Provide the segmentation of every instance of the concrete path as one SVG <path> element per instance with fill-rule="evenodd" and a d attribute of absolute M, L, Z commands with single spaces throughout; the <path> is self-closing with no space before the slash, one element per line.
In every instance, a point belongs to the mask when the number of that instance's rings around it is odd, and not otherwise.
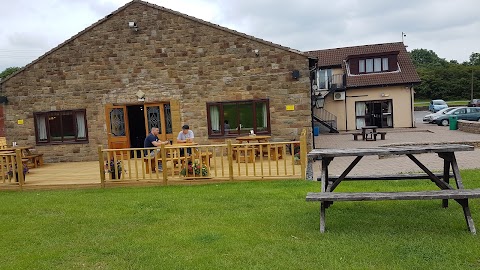
<path fill-rule="evenodd" d="M 456 130 L 449 130 L 449 127 L 438 126 L 433 124 L 425 124 L 421 122 L 421 112 L 416 114 L 417 121 L 416 128 L 398 129 L 382 129 L 387 132 L 385 140 L 369 141 L 353 141 L 353 135 L 349 133 L 331 134 L 321 134 L 315 138 L 316 148 L 359 148 L 366 147 L 396 145 L 400 144 L 439 143 L 480 142 L 480 134 L 476 134 L 468 133 Z M 368 156 L 363 158 L 351 172 L 349 175 L 365 175 L 372 174 L 376 175 L 417 172 L 421 172 L 421 169 L 406 156 L 383 158 L 381 159 L 377 156 Z M 480 169 L 480 149 L 476 147 L 475 151 L 457 152 L 456 156 L 460 169 Z M 415 156 L 431 170 L 436 171 L 443 171 L 443 160 L 435 154 L 424 154 Z M 349 164 L 353 161 L 353 157 L 334 158 L 329 167 L 329 173 L 333 175 L 340 175 Z M 320 176 L 321 165 L 320 160 L 313 163 L 314 179 Z"/>

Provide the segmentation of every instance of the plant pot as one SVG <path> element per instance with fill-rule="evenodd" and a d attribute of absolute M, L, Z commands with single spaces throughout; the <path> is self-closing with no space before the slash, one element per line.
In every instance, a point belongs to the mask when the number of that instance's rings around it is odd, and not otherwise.
<path fill-rule="evenodd" d="M 17 172 L 15 173 L 16 181 L 17 182 L 19 182 L 19 176 Z M 26 174 L 24 174 L 24 181 L 26 181 Z"/>
<path fill-rule="evenodd" d="M 114 172 L 109 173 L 111 174 L 111 179 L 117 179 L 117 174 Z M 121 179 L 121 175 L 122 173 L 120 170 L 118 173 L 118 179 Z"/>

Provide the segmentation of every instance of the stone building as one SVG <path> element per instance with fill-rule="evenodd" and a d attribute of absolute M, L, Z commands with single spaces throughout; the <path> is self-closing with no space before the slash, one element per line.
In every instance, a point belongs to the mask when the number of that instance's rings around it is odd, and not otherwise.
<path fill-rule="evenodd" d="M 300 52 L 143 1 L 133 0 L 56 47 L 0 83 L 1 95 L 8 97 L 8 103 L 3 106 L 5 134 L 10 144 L 14 140 L 20 145 L 35 145 L 47 162 L 96 160 L 98 145 L 112 148 L 143 147 L 143 140 L 151 127 L 159 126 L 162 140 L 174 140 L 184 124 L 188 124 L 195 133 L 196 141 L 203 144 L 220 143 L 253 130 L 258 134 L 270 134 L 275 141 L 298 139 L 303 128 L 311 129 L 309 58 Z"/>

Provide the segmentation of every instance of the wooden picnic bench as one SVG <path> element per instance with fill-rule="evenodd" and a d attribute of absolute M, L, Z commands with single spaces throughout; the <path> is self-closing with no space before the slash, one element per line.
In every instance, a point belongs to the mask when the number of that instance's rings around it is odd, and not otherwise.
<path fill-rule="evenodd" d="M 362 137 L 363 140 L 375 141 L 377 140 L 377 136 L 380 135 L 380 139 L 383 140 L 385 140 L 386 136 L 386 132 L 371 132 L 367 133 L 355 132 L 356 133 L 352 133 L 354 140 L 358 140 L 359 137 Z"/>
<path fill-rule="evenodd" d="M 480 189 L 464 189 L 463 183 L 455 156 L 455 151 L 473 151 L 473 146 L 463 145 L 443 144 L 445 145 L 423 145 L 396 147 L 380 147 L 345 149 L 314 149 L 307 155 L 311 158 L 321 159 L 322 164 L 321 169 L 321 192 L 313 193 L 311 192 L 306 195 L 306 201 L 320 201 L 320 232 L 325 232 L 325 209 L 329 207 L 334 201 L 366 201 L 389 200 L 415 200 L 442 199 L 442 207 L 448 207 L 448 200 L 452 199 L 461 205 L 464 214 L 468 229 L 472 234 L 476 234 L 476 231 L 468 203 L 469 198 L 480 198 Z M 389 177 L 383 176 L 379 177 L 373 176 L 346 177 L 349 173 L 363 157 L 372 155 L 405 155 L 426 173 L 419 175 L 396 175 Z M 389 192 L 333 192 L 340 183 L 345 180 L 358 180 L 356 181 L 371 180 L 413 179 L 428 179 L 435 183 L 441 190 L 431 191 Z M 440 176 L 431 172 L 428 168 L 417 159 L 414 155 L 423 153 L 436 153 L 444 162 L 444 168 L 443 172 Z M 337 177 L 329 177 L 328 172 L 328 166 L 335 157 L 343 157 L 345 156 L 351 156 L 355 157 L 351 164 L 347 167 L 341 175 Z M 455 189 L 449 184 L 452 174 L 457 188 Z"/>

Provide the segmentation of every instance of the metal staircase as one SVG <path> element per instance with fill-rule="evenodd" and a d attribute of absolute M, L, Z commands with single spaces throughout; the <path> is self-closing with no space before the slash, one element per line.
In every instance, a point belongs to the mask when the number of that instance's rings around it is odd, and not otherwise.
<path fill-rule="evenodd" d="M 339 133 L 337 129 L 337 117 L 333 114 L 322 108 L 321 108 L 317 110 L 317 114 L 314 114 L 313 117 L 314 120 L 327 128 L 328 128 L 330 133 Z"/>

